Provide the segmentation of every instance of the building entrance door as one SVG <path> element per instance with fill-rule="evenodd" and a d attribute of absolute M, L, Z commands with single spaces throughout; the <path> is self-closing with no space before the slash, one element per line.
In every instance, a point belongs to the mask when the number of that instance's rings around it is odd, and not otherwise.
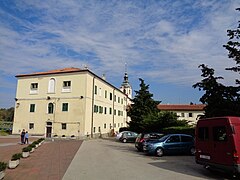
<path fill-rule="evenodd" d="M 46 137 L 50 138 L 51 136 L 52 131 L 52 127 L 47 127 L 46 132 L 47 130 L 46 135 Z"/>
<path fill-rule="evenodd" d="M 47 122 L 46 131 L 46 137 L 50 138 L 52 133 L 52 122 Z"/>

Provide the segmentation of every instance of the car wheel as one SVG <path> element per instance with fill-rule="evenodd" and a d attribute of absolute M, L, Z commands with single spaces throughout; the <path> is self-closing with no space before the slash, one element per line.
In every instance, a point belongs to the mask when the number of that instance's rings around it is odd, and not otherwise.
<path fill-rule="evenodd" d="M 195 150 L 196 152 L 195 147 L 191 147 L 190 150 L 190 155 L 195 155 Z"/>
<path fill-rule="evenodd" d="M 158 147 L 155 152 L 156 152 L 156 156 L 160 157 L 163 156 L 164 153 L 162 148 Z"/>
<path fill-rule="evenodd" d="M 128 142 L 126 141 L 128 140 L 124 138 L 122 141 L 124 143 Z"/>

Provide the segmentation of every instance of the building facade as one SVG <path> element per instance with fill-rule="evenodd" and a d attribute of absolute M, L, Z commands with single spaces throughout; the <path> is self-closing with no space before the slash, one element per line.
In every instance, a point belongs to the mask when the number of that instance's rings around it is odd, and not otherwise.
<path fill-rule="evenodd" d="M 64 69 L 28 74 L 17 75 L 18 81 L 17 86 L 14 121 L 13 126 L 13 134 L 19 134 L 22 129 L 26 129 L 30 134 L 37 135 L 44 135 L 48 137 L 55 136 L 74 136 L 78 137 L 91 136 L 91 137 L 108 134 L 111 132 L 118 131 L 120 127 L 126 127 L 128 119 L 126 110 L 130 100 L 128 96 L 119 89 L 115 87 L 106 81 L 105 78 L 101 78 L 89 70 L 88 69 L 70 68 L 66 68 Z"/>
<path fill-rule="evenodd" d="M 186 120 L 190 123 L 188 124 L 196 124 L 198 119 L 199 119 L 199 116 L 204 115 L 204 109 L 205 105 L 201 104 L 188 104 L 190 105 L 182 104 L 160 104 L 157 106 L 159 110 L 164 111 L 168 111 L 173 112 L 177 114 L 179 120 Z"/>

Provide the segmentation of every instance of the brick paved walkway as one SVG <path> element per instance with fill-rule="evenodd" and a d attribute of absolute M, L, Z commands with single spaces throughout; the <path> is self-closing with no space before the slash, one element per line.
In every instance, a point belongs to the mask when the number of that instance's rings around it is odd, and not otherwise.
<path fill-rule="evenodd" d="M 0 137 L 0 161 L 8 162 L 11 158 L 13 154 L 17 153 L 21 153 L 23 147 L 28 146 L 26 145 L 21 145 L 20 142 L 20 135 L 18 139 L 18 137 Z M 32 142 L 38 139 L 40 139 L 35 137 L 30 137 L 30 142 Z"/>
<path fill-rule="evenodd" d="M 58 140 L 53 142 L 51 141 L 45 141 L 43 145 L 36 149 L 28 158 L 24 158 L 20 159 L 20 165 L 15 169 L 8 169 L 5 171 L 6 175 L 4 180 L 30 180 L 34 179 L 39 180 L 61 180 L 64 175 L 67 169 L 83 141 L 77 140 Z M 25 145 L 18 145 L 16 148 L 16 145 L 9 145 L 8 148 L 11 149 L 11 153 L 7 161 L 11 158 L 12 154 L 19 152 L 20 151 L 12 152 L 18 148 L 22 149 Z M 0 153 L 5 152 L 4 147 L 0 147 Z M 1 161 L 2 156 L 1 154 L 0 161 Z M 1 144 L 1 137 L 0 142 Z"/>

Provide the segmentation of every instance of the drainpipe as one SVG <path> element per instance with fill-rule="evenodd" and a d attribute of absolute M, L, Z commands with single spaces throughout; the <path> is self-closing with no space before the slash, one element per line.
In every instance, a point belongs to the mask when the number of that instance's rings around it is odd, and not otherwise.
<path fill-rule="evenodd" d="M 95 75 L 93 78 L 93 82 L 92 85 L 93 83 L 92 94 L 92 111 L 91 124 L 91 138 L 93 138 L 93 124 L 94 118 L 93 120 L 94 116 L 93 118 L 94 114 L 94 96 L 95 82 Z"/>
<path fill-rule="evenodd" d="M 114 134 L 114 127 L 115 117 L 114 112 L 115 114 L 115 89 L 113 89 L 113 136 Z"/>

